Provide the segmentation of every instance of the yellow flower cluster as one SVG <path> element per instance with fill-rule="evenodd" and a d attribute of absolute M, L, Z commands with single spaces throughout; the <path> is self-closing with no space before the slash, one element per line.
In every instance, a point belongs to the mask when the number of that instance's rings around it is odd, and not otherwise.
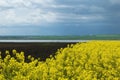
<path fill-rule="evenodd" d="M 1 57 L 2 53 L 0 51 L 0 80 L 120 80 L 120 41 L 89 41 L 91 42 L 79 43 L 78 43 L 74 45 L 69 45 L 65 48 L 64 49 L 62 48 L 57 51 L 55 56 L 52 56 L 51 54 L 50 58 L 47 58 L 46 61 L 40 61 L 39 59 L 35 59 L 31 56 L 26 57 L 30 60 L 30 62 L 25 62 L 25 59 L 24 52 L 21 52 L 19 53 L 15 50 L 12 51 L 12 55 L 10 55 L 9 51 L 4 52 L 6 53 L 6 54 L 5 58 Z"/>

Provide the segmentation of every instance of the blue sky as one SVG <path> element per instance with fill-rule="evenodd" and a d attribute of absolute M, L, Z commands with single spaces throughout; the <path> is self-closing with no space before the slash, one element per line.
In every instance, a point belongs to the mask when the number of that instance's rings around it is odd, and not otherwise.
<path fill-rule="evenodd" d="M 120 0 L 0 0 L 0 35 L 80 35 L 99 34 L 120 34 Z"/>

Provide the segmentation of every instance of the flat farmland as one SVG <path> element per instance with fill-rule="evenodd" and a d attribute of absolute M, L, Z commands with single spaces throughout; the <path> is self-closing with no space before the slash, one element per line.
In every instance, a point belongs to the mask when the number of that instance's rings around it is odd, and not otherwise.
<path fill-rule="evenodd" d="M 14 49 L 18 51 L 19 52 L 24 51 L 25 52 L 25 56 L 31 55 L 32 56 L 36 58 L 40 57 L 42 59 L 40 60 L 45 60 L 47 58 L 51 55 L 54 55 L 57 50 L 61 48 L 67 47 L 68 44 L 74 44 L 77 42 L 59 42 L 61 43 L 55 42 L 36 42 L 38 43 L 32 42 L 20 42 L 22 43 L 18 42 L 0 42 L 0 51 L 3 53 L 7 50 L 11 51 L 10 52 Z"/>

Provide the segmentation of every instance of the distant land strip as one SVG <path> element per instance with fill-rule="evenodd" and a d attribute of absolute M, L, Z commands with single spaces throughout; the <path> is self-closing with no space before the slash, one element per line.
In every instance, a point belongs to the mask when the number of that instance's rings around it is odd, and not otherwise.
<path fill-rule="evenodd" d="M 116 35 L 91 35 L 77 36 L 0 36 L 0 40 L 120 40 L 120 34 Z"/>

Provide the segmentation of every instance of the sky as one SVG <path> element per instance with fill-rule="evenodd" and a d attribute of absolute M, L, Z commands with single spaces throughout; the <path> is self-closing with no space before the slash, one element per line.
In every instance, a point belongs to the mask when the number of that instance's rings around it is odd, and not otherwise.
<path fill-rule="evenodd" d="M 120 0 L 0 0 L 0 35 L 85 35 L 104 34 L 120 34 Z"/>

